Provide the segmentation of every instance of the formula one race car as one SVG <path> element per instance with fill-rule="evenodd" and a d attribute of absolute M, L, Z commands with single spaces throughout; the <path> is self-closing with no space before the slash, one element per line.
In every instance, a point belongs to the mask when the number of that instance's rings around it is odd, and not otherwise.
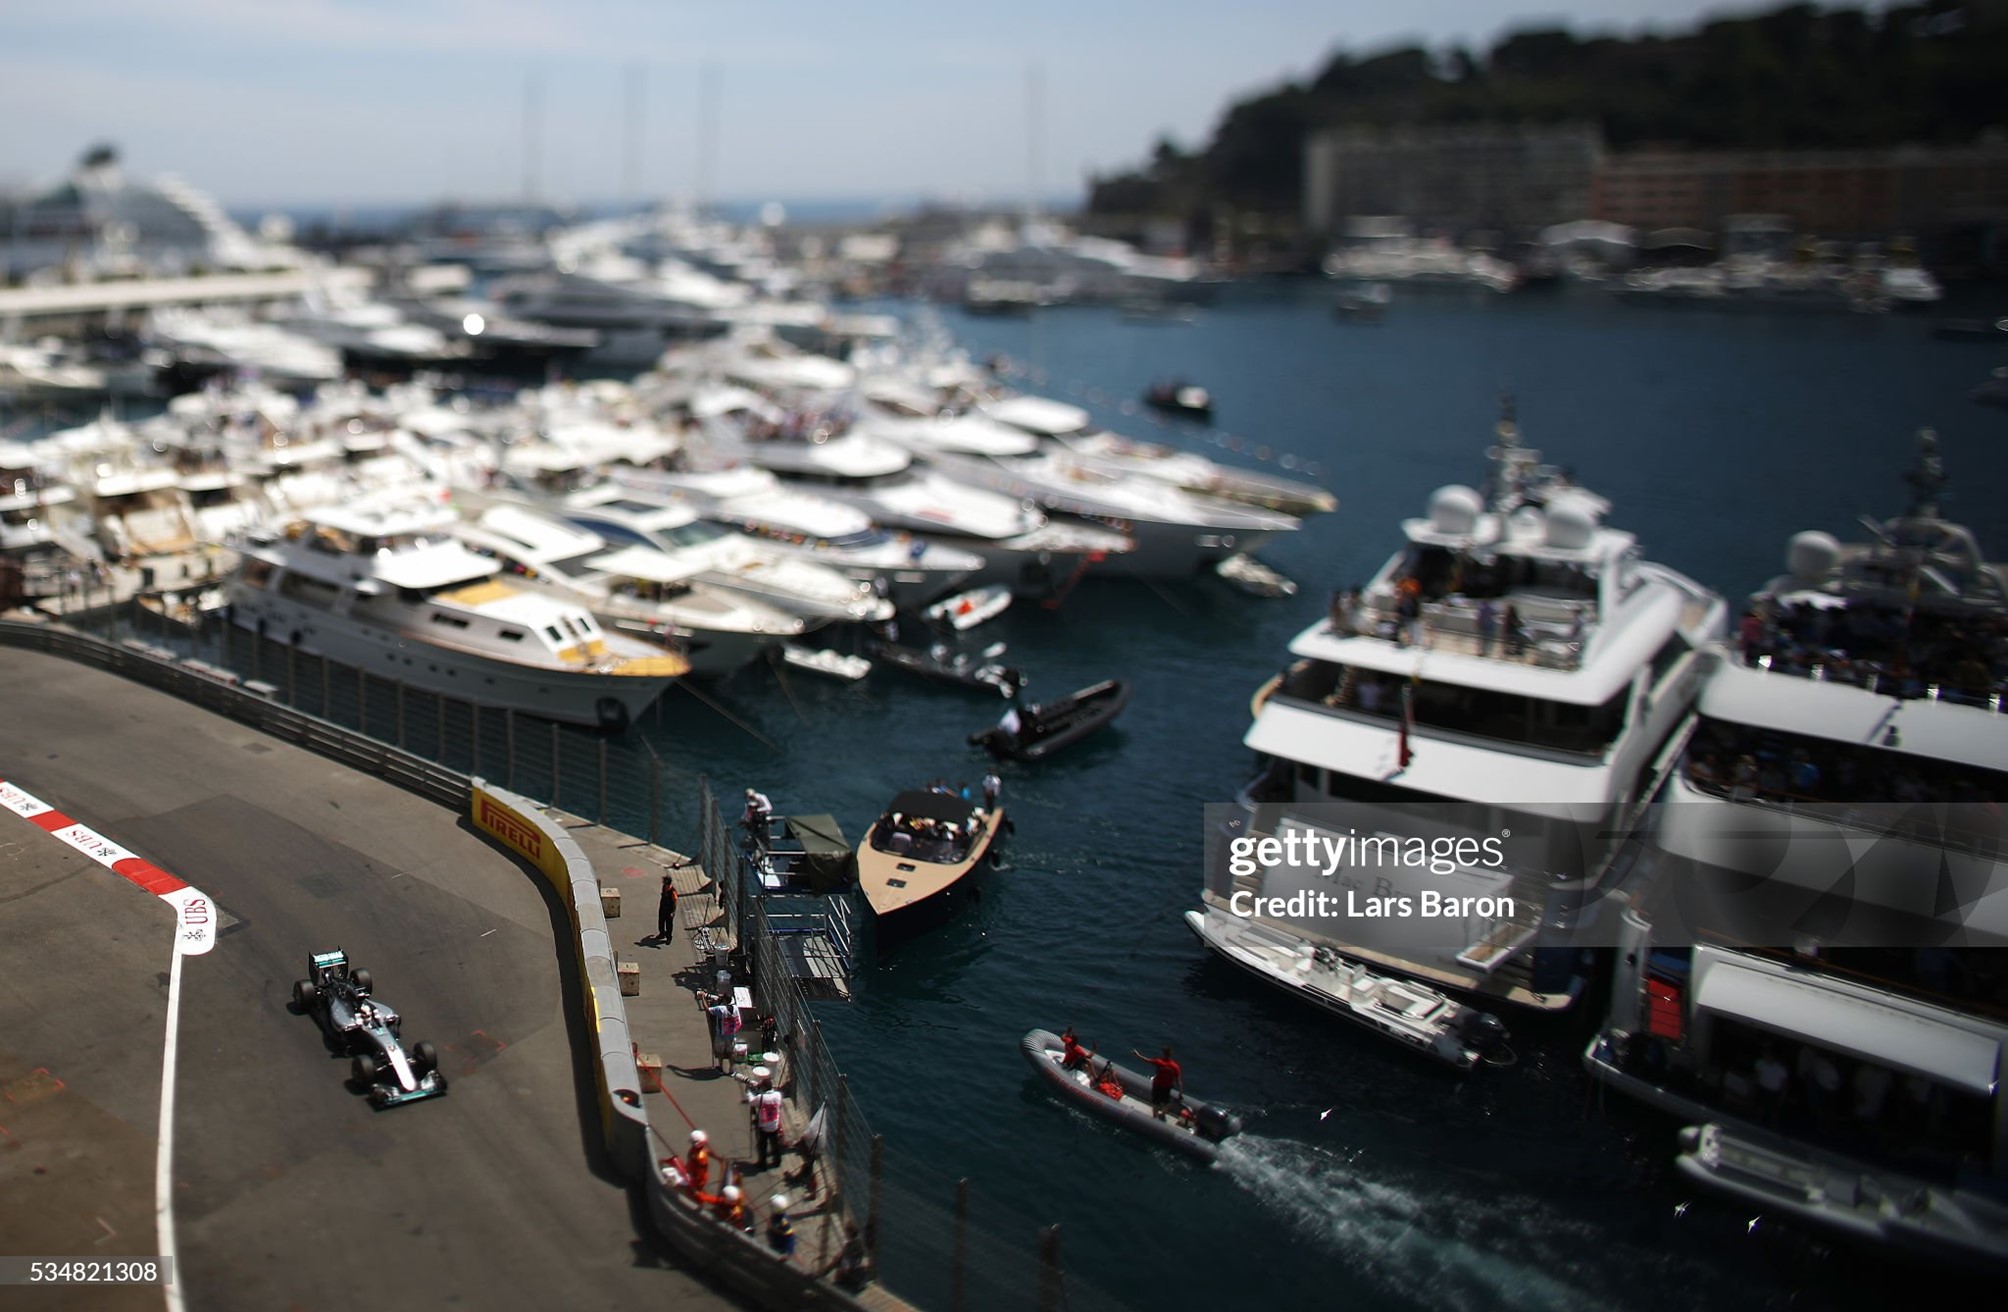
<path fill-rule="evenodd" d="M 344 951 L 310 954 L 308 978 L 294 983 L 293 999 L 299 1010 L 316 1015 L 331 1041 L 352 1053 L 353 1082 L 365 1089 L 372 1105 L 381 1108 L 446 1093 L 447 1079 L 438 1069 L 438 1056 L 431 1042 L 419 1042 L 407 1051 L 399 1036 L 400 1016 L 372 995 L 372 978 L 367 970 L 351 965 Z"/>

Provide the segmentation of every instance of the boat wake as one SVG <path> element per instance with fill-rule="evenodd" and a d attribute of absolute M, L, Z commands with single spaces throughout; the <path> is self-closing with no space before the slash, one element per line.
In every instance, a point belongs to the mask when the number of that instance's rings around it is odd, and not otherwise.
<path fill-rule="evenodd" d="M 1505 1306 L 1595 1310 L 1612 1306 L 1614 1291 L 1597 1291 L 1574 1284 L 1566 1276 L 1582 1264 L 1586 1237 L 1533 1200 L 1501 1194 L 1482 1199 L 1432 1189 L 1427 1193 L 1365 1176 L 1341 1153 L 1306 1143 L 1244 1134 L 1224 1143 L 1216 1169 L 1269 1208 L 1281 1213 L 1297 1232 L 1342 1256 L 1358 1280 L 1421 1306 L 1448 1309 L 1494 1309 Z"/>

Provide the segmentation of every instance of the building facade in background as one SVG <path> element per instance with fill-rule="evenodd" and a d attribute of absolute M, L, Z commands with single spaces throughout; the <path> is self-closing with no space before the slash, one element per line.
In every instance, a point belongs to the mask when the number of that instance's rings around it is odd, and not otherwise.
<path fill-rule="evenodd" d="M 1872 238 L 2002 223 L 2008 216 L 2008 141 L 1957 147 L 1904 147 L 1878 150 L 1749 152 L 1646 149 L 1609 155 L 1595 175 L 1590 217 L 1641 228 L 1692 227 L 1717 230 L 1729 214 L 1765 213 L 1789 216 L 1802 231 L 1837 237 Z"/>
<path fill-rule="evenodd" d="M 1671 147 L 1609 151 L 1592 124 L 1547 126 L 1339 127 L 1311 137 L 1305 156 L 1305 219 L 1313 234 L 1340 238 L 1351 215 L 1400 215 L 1419 228 L 1463 234 L 1479 229 L 1518 233 L 1587 218 L 1651 230 L 1681 228 L 1720 232 L 1730 216 L 1756 213 L 1783 216 L 1801 233 L 1869 241 L 1901 236 L 1992 252 L 2008 229 L 2008 139 L 1957 146 L 1805 151 L 1713 151 Z"/>
<path fill-rule="evenodd" d="M 1422 127 L 1388 129 L 1343 127 L 1315 135 L 1307 144 L 1305 166 L 1306 221 L 1313 232 L 1336 235 L 1354 215 L 1399 215 L 1422 228 L 1455 230 L 1536 228 L 1589 215 L 1594 177 L 1605 152 L 1600 131 L 1590 124 Z"/>

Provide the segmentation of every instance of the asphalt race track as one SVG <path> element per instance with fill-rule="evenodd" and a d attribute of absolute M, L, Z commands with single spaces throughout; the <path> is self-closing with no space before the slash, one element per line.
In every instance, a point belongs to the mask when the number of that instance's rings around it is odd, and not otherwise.
<path fill-rule="evenodd" d="M 598 1120 L 567 1029 L 556 906 L 535 879 L 446 809 L 151 690 L 66 660 L 0 647 L 0 776 L 209 894 L 224 914 L 215 950 L 183 963 L 173 1190 L 183 1296 L 194 1310 L 458 1306 L 600 1308 L 731 1306 L 708 1287 L 669 1267 L 600 1156 Z M 8 811 L 0 811 L 0 1248 L 8 1256 L 154 1254 L 154 1168 L 172 915 L 167 906 Z M 309 952 L 339 947 L 374 974 L 379 995 L 402 1014 L 405 1041 L 432 1040 L 452 1085 L 446 1097 L 377 1112 L 347 1084 L 348 1064 L 289 1003 Z M 160 1307 L 160 1290 L 97 1288 L 0 1294 L 9 1306 Z"/>

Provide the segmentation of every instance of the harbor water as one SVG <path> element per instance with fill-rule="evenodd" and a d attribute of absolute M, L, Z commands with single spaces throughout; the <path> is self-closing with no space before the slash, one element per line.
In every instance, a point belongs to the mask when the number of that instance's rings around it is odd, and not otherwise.
<path fill-rule="evenodd" d="M 1612 524 L 1637 534 L 1648 555 L 1738 598 L 1782 570 L 1787 538 L 1805 528 L 1859 538 L 1858 516 L 1901 512 L 1916 429 L 1938 430 L 1951 482 L 1945 510 L 1997 554 L 2008 546 L 2008 413 L 1966 399 L 1998 359 L 1993 348 L 1932 339 L 1925 317 L 1715 311 L 1627 305 L 1584 288 L 1514 295 L 1402 290 L 1381 324 L 1337 320 L 1325 285 L 1203 306 L 1192 321 L 1127 319 L 1113 308 L 1053 308 L 1019 320 L 939 313 L 974 357 L 1007 356 L 1025 389 L 1081 404 L 1113 430 L 1324 483 L 1341 507 L 1259 554 L 1302 586 L 1294 599 L 1254 599 L 1211 579 L 1168 585 L 1087 578 L 1055 609 L 1020 601 L 973 642 L 1006 641 L 1035 701 L 1117 675 L 1133 681 L 1132 702 L 1114 729 L 1044 764 L 999 767 L 1017 832 L 974 913 L 901 949 L 862 976 L 854 1002 L 822 1006 L 823 1031 L 887 1150 L 886 1245 L 920 1242 L 910 1229 L 940 1230 L 962 1177 L 977 1191 L 970 1220 L 1030 1256 L 1039 1224 L 1060 1224 L 1060 1257 L 1086 1308 L 1098 1293 L 1138 1308 L 1755 1308 L 1879 1306 L 1915 1287 L 1919 1274 L 1697 1193 L 1672 1168 L 1676 1124 L 1598 1093 L 1579 1065 L 1594 1007 L 1560 1018 L 1508 1014 L 1516 1063 L 1453 1077 L 1237 974 L 1204 953 L 1180 919 L 1197 901 L 1204 804 L 1227 801 L 1251 776 L 1249 695 L 1284 663 L 1288 639 L 1322 614 L 1330 591 L 1371 577 L 1439 485 L 1481 480 L 1502 391 L 1514 394 L 1523 440 L 1613 502 Z M 609 750 L 618 770 L 647 770 L 644 739 L 669 771 L 667 844 L 691 845 L 695 776 L 708 774 L 723 799 L 756 785 L 785 812 L 832 812 L 854 843 L 895 792 L 940 778 L 974 786 L 992 763 L 965 738 L 997 720 L 1003 701 L 881 670 L 858 686 L 757 666 L 670 696 Z M 1071 1025 L 1107 1055 L 1174 1045 L 1193 1094 L 1240 1112 L 1248 1131 L 1206 1168 L 1062 1105 L 1040 1086 L 1017 1051 L 1025 1030 Z M 1136 404 L 1150 385 L 1177 377 L 1211 390 L 1217 424 L 1162 423 Z"/>

